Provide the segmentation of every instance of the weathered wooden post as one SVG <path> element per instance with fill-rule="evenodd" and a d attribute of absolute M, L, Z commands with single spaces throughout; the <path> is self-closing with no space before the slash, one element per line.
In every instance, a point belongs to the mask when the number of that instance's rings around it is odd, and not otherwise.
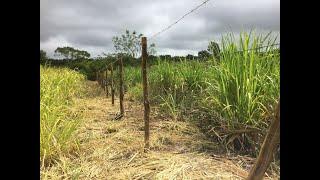
<path fill-rule="evenodd" d="M 150 134 L 149 127 L 149 120 L 150 108 L 148 96 L 148 90 L 147 73 L 146 69 L 147 63 L 147 56 L 148 58 L 147 51 L 147 39 L 146 37 L 142 37 L 141 42 L 142 40 L 142 65 L 141 63 L 142 69 L 143 87 L 144 108 L 144 116 L 145 128 L 144 126 L 145 134 L 145 146 L 144 151 L 146 152 L 149 148 L 149 138 Z"/>
<path fill-rule="evenodd" d="M 99 71 L 99 77 L 100 87 L 102 87 L 102 78 L 103 80 L 102 76 L 102 73 L 103 72 Z"/>
<path fill-rule="evenodd" d="M 104 89 L 104 71 L 101 71 L 101 88 Z"/>
<path fill-rule="evenodd" d="M 100 83 L 100 71 L 98 71 L 98 83 L 100 86 L 101 81 Z"/>
<path fill-rule="evenodd" d="M 112 101 L 112 105 L 114 105 L 114 90 L 115 92 L 114 87 L 113 72 L 113 64 L 109 65 L 111 66 L 111 75 L 110 73 L 111 77 L 111 93 Z"/>
<path fill-rule="evenodd" d="M 124 97 L 124 93 L 123 78 L 123 61 L 122 56 L 120 56 L 119 63 L 120 67 L 119 65 L 120 77 L 120 81 L 119 79 L 120 83 L 119 95 L 120 103 L 120 114 L 123 115 L 124 115 L 124 106 L 123 101 Z"/>
<path fill-rule="evenodd" d="M 104 92 L 106 91 L 105 86 L 105 80 L 104 75 L 104 71 L 102 71 L 102 81 L 101 79 L 102 84 L 101 85 Z"/>
<path fill-rule="evenodd" d="M 248 177 L 247 180 L 262 180 L 267 169 L 272 160 L 272 158 L 277 146 L 280 141 L 280 98 L 279 101 L 277 105 L 276 112 L 275 116 L 270 126 L 267 134 L 265 138 L 258 157 L 253 167 L 250 172 Z"/>
<path fill-rule="evenodd" d="M 108 67 L 106 67 L 105 77 L 106 75 L 105 80 L 105 84 L 106 94 L 107 98 L 109 94 L 108 85 Z"/>
<path fill-rule="evenodd" d="M 104 90 L 104 74 L 102 70 L 100 73 L 100 84 L 102 89 Z"/>

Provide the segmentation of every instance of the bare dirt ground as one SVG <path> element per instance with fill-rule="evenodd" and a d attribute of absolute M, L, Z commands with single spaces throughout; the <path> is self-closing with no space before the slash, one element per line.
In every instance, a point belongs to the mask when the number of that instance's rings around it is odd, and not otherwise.
<path fill-rule="evenodd" d="M 114 118 L 119 111 L 119 102 L 117 96 L 113 107 L 109 95 L 108 99 L 102 90 L 98 88 L 96 82 L 88 82 L 89 89 L 86 96 L 82 98 L 76 99 L 76 110 L 84 114 L 84 119 L 78 134 L 79 146 L 80 148 L 76 154 L 65 156 L 61 156 L 55 165 L 45 168 L 41 172 L 41 179 L 220 179 L 245 179 L 254 160 L 248 157 L 232 156 L 227 157 L 214 153 L 219 151 L 217 145 L 207 140 L 195 125 L 188 122 L 174 121 L 160 118 L 155 108 L 151 108 L 150 125 L 150 152 L 143 153 L 144 139 L 143 105 L 136 102 L 125 100 L 125 116 L 119 120 L 114 120 Z M 278 175 L 274 174 L 272 175 L 267 175 L 265 179 L 279 179 Z"/>

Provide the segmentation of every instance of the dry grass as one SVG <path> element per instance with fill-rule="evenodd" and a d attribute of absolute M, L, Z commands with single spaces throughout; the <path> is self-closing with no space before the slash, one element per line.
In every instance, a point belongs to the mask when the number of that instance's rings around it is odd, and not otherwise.
<path fill-rule="evenodd" d="M 77 107 L 83 111 L 85 121 L 79 131 L 78 138 L 80 142 L 80 149 L 77 154 L 65 156 L 61 156 L 54 166 L 41 168 L 41 179 L 243 179 L 247 176 L 248 170 L 240 163 L 241 157 L 227 158 L 213 156 L 214 152 L 218 152 L 219 148 L 216 144 L 206 140 L 204 135 L 193 125 L 187 122 L 178 122 L 158 119 L 156 113 L 152 113 L 150 125 L 151 129 L 150 150 L 147 154 L 143 152 L 144 141 L 143 120 L 143 106 L 133 102 L 126 101 L 125 108 L 127 111 L 125 117 L 120 120 L 112 120 L 119 109 L 117 97 L 114 106 L 111 105 L 111 99 L 106 97 L 101 91 L 96 89 L 96 84 L 89 83 L 90 88 L 87 96 L 77 100 Z M 277 179 L 278 175 L 273 175 L 273 179 Z"/>

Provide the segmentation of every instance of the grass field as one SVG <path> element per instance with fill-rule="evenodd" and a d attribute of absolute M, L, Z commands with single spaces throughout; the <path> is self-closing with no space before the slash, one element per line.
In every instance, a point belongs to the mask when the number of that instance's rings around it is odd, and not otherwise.
<path fill-rule="evenodd" d="M 267 130 L 268 123 L 273 116 L 274 108 L 280 93 L 280 53 L 276 51 L 276 47 L 270 46 L 276 41 L 276 37 L 257 35 L 244 33 L 240 35 L 238 42 L 232 34 L 227 35 L 222 38 L 222 52 L 219 59 L 211 58 L 207 62 L 182 60 L 181 62 L 158 61 L 158 64 L 150 67 L 148 76 L 150 91 L 151 101 L 153 105 L 159 105 L 165 113 L 176 119 L 187 119 L 196 121 L 205 131 L 209 131 L 213 127 L 226 127 L 220 131 L 231 131 L 250 128 L 258 130 L 262 135 Z M 140 67 L 135 68 L 131 67 L 125 69 L 126 85 L 128 87 L 128 95 L 133 98 L 142 101 L 141 76 Z M 246 135 L 252 148 L 254 141 L 252 135 Z M 259 48 L 262 44 L 266 45 L 263 49 Z"/>
<path fill-rule="evenodd" d="M 74 101 L 78 104 L 75 108 L 79 110 L 83 110 L 83 123 L 78 127 L 78 131 L 76 137 L 80 143 L 80 147 L 78 153 L 66 154 L 60 155 L 58 159 L 50 166 L 44 166 L 41 170 L 41 179 L 136 179 L 220 179 L 224 180 L 233 179 L 245 179 L 251 166 L 254 162 L 254 158 L 246 156 L 230 155 L 226 156 L 217 142 L 213 142 L 205 136 L 197 126 L 191 122 L 187 121 L 175 121 L 162 115 L 157 107 L 152 107 L 150 117 L 150 152 L 144 153 L 144 136 L 143 105 L 135 101 L 130 101 L 126 97 L 124 102 L 125 104 L 126 116 L 119 120 L 114 120 L 115 115 L 119 112 L 119 98 L 116 97 L 114 106 L 111 105 L 111 97 L 107 98 L 103 91 L 96 82 L 86 82 L 88 91 L 84 98 L 80 98 Z M 267 173 L 265 179 L 277 179 L 279 176 L 279 167 L 273 162 Z"/>
<path fill-rule="evenodd" d="M 51 68 L 40 66 L 40 142 L 40 160 L 42 164 L 48 163 L 60 154 L 66 152 L 74 151 L 77 147 L 76 139 L 74 137 L 75 131 L 77 131 L 78 126 L 81 121 L 81 113 L 72 109 L 74 105 L 73 101 L 73 97 L 81 95 L 82 91 L 82 86 L 86 77 L 74 71 L 67 69 L 63 69 Z"/>
<path fill-rule="evenodd" d="M 64 68 L 40 67 L 41 75 L 40 103 L 41 119 L 40 150 L 41 174 L 42 179 L 59 179 L 63 178 L 80 179 L 138 179 L 144 178 L 158 179 L 191 178 L 200 177 L 204 178 L 239 179 L 245 178 L 259 150 L 270 121 L 273 117 L 275 105 L 280 95 L 280 52 L 272 45 L 277 39 L 268 35 L 256 35 L 252 33 L 242 33 L 238 39 L 231 34 L 222 37 L 221 52 L 219 59 L 211 57 L 204 61 L 182 59 L 179 63 L 158 59 L 156 63 L 148 68 L 148 77 L 151 108 L 151 148 L 149 153 L 143 153 L 143 108 L 141 67 L 131 66 L 126 66 L 124 70 L 125 86 L 125 117 L 119 121 L 112 120 L 118 110 L 119 112 L 117 94 L 115 106 L 112 106 L 110 100 L 96 83 L 87 81 L 85 76 L 75 71 Z M 279 159 L 277 155 L 267 173 L 273 178 L 279 178 Z M 116 92 L 119 84 L 117 67 L 114 69 Z M 227 154 L 226 156 L 217 158 L 216 154 Z"/>

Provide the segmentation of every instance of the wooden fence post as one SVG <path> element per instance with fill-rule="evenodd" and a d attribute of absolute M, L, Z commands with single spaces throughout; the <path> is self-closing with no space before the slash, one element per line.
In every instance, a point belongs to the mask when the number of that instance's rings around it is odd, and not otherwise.
<path fill-rule="evenodd" d="M 101 71 L 101 87 L 104 91 L 105 90 L 104 87 L 104 71 Z"/>
<path fill-rule="evenodd" d="M 277 146 L 280 141 L 280 98 L 279 101 L 277 105 L 276 112 L 274 119 L 273 119 L 263 143 L 258 157 L 253 167 L 250 172 L 248 177 L 247 180 L 262 180 L 267 169 L 272 160 L 272 158 Z"/>
<path fill-rule="evenodd" d="M 98 71 L 98 83 L 100 86 L 101 81 L 100 83 L 100 71 Z"/>
<path fill-rule="evenodd" d="M 108 98 L 109 93 L 108 86 L 108 67 L 106 68 L 105 77 L 106 75 L 105 82 L 106 95 Z"/>
<path fill-rule="evenodd" d="M 144 107 L 144 116 L 145 128 L 144 126 L 145 134 L 145 146 L 144 151 L 146 152 L 149 148 L 150 144 L 149 143 L 149 138 L 150 134 L 149 127 L 149 120 L 150 108 L 148 96 L 148 90 L 147 73 L 146 69 L 147 63 L 147 39 L 146 37 L 142 37 L 141 42 L 142 40 L 142 65 L 141 63 L 142 69 L 143 85 L 143 89 Z"/>
<path fill-rule="evenodd" d="M 104 75 L 103 71 L 100 72 L 100 78 L 101 76 L 100 80 L 101 84 L 101 87 L 104 91 L 104 77 L 103 79 Z"/>
<path fill-rule="evenodd" d="M 96 74 L 96 78 L 98 79 L 96 79 L 99 85 L 99 72 L 97 70 Z"/>
<path fill-rule="evenodd" d="M 99 76 L 100 88 L 102 85 L 102 74 L 100 70 L 99 72 Z"/>
<path fill-rule="evenodd" d="M 101 78 L 102 76 L 101 82 L 102 82 L 101 86 L 104 92 L 106 91 L 105 86 L 104 72 L 103 70 L 102 73 Z"/>
<path fill-rule="evenodd" d="M 120 83 L 119 95 L 120 97 L 119 96 L 120 101 L 120 114 L 123 115 L 124 115 L 124 107 L 123 103 L 124 95 L 123 77 L 123 63 L 122 56 L 120 56 L 119 63 L 120 67 L 119 65 L 120 77 L 120 81 L 119 79 Z"/>
<path fill-rule="evenodd" d="M 114 87 L 113 72 L 113 64 L 111 64 L 111 75 L 110 73 L 111 77 L 111 93 L 112 101 L 112 105 L 114 105 L 114 90 L 115 92 Z"/>

